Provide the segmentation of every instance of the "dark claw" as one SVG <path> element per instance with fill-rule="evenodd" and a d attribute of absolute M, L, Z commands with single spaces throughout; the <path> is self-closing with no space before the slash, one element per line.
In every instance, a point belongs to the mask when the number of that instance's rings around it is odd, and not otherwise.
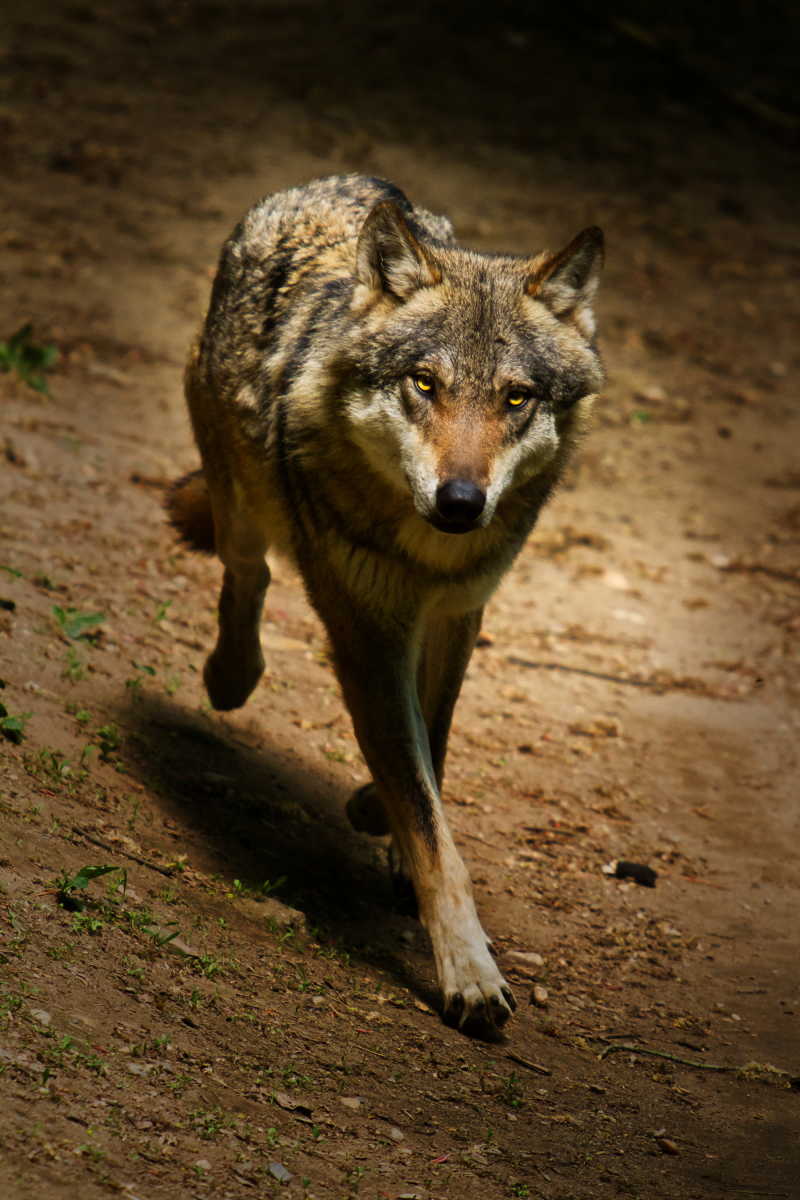
<path fill-rule="evenodd" d="M 503 987 L 502 990 L 503 995 L 508 1005 L 512 1012 L 516 1011 L 517 1003 L 511 990 L 507 987 Z"/>
<path fill-rule="evenodd" d="M 463 997 L 460 993 L 456 993 L 451 1000 L 444 1012 L 443 1017 L 446 1024 L 455 1027 L 459 1025 L 461 1016 L 464 1008 L 464 1001 Z"/>
<path fill-rule="evenodd" d="M 497 1032 L 505 1025 L 511 1015 L 509 1010 L 502 1002 L 499 996 L 492 996 L 492 1011 L 491 1015 L 493 1031 Z"/>
<path fill-rule="evenodd" d="M 495 1028 L 495 1022 L 487 1007 L 486 1003 L 482 1000 L 476 1007 L 471 1010 L 467 1016 L 463 1017 L 459 1027 L 463 1032 L 473 1036 L 484 1036 Z"/>

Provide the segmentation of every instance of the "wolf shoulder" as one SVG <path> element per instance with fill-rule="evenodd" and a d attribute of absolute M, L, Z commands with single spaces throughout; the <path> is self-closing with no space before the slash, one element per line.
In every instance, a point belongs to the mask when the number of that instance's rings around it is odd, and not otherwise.
<path fill-rule="evenodd" d="M 454 228 L 448 217 L 414 206 L 402 190 L 391 182 L 375 177 L 355 174 L 328 177 L 264 197 L 253 205 L 236 228 L 229 241 L 229 248 L 236 248 L 246 257 L 264 260 L 279 250 L 294 248 L 300 253 L 306 248 L 317 256 L 327 248 L 354 246 L 367 215 L 378 204 L 385 201 L 394 203 L 423 237 L 448 245 L 455 244 Z"/>

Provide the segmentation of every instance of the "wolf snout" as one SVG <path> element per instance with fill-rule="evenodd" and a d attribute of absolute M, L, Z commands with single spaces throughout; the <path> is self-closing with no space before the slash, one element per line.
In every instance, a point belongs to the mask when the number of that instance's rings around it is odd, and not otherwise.
<path fill-rule="evenodd" d="M 484 509 L 486 501 L 486 493 L 479 487 L 470 481 L 462 479 L 452 479 L 444 482 L 437 488 L 434 522 L 437 528 L 447 532 L 466 532 L 473 528 Z"/>

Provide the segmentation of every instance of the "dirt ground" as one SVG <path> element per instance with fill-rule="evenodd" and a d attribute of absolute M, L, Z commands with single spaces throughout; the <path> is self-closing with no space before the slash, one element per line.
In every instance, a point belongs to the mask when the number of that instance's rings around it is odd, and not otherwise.
<path fill-rule="evenodd" d="M 795 385 L 800 266 L 791 114 L 755 104 L 763 44 L 741 37 L 716 55 L 603 18 L 571 26 L 500 3 L 490 17 L 466 4 L 455 29 L 432 9 L 317 3 L 28 2 L 3 17 L 0 60 L 3 221 L 0 342 L 31 321 L 33 341 L 59 349 L 43 395 L 11 371 L 1 375 L 0 552 L 0 762 L 0 1195 L 6 1200 L 278 1196 L 373 1200 L 796 1197 L 800 1175 L 800 987 L 797 955 L 800 429 Z M 448 813 L 519 1010 L 502 1044 L 471 1042 L 439 1022 L 429 950 L 418 924 L 394 909 L 381 844 L 349 830 L 342 803 L 365 774 L 315 620 L 292 573 L 278 563 L 264 630 L 268 672 L 246 709 L 224 717 L 209 710 L 199 674 L 212 641 L 219 565 L 178 549 L 161 515 L 164 484 L 197 464 L 179 387 L 183 356 L 205 305 L 219 243 L 257 195 L 353 168 L 391 178 L 425 206 L 449 213 L 463 241 L 490 250 L 557 248 L 589 222 L 605 227 L 609 252 L 599 317 L 609 382 L 591 437 L 493 604 L 456 714 L 446 790 Z M 648 864 L 659 872 L 655 889 L 611 877 L 603 868 L 618 858 Z M 80 868 L 116 867 L 80 888 Z"/>

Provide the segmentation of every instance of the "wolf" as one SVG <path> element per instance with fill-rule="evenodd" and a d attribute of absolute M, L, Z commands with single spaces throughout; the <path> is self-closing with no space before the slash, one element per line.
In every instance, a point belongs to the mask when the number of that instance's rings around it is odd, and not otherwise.
<path fill-rule="evenodd" d="M 593 303 L 603 256 L 603 233 L 587 228 L 559 252 L 532 256 L 481 253 L 457 244 L 450 221 L 413 205 L 397 187 L 381 179 L 345 174 L 265 197 L 248 212 L 223 246 L 204 326 L 190 353 L 185 378 L 186 398 L 203 468 L 175 483 L 167 504 L 172 522 L 189 546 L 217 553 L 224 567 L 216 644 L 205 665 L 204 678 L 211 704 L 222 711 L 243 705 L 265 668 L 258 628 L 270 575 L 264 558 L 269 548 L 289 557 L 302 575 L 308 596 L 326 627 L 338 680 L 372 779 L 347 804 L 355 828 L 391 836 L 396 861 L 413 888 L 420 918 L 430 937 L 446 1021 L 474 1035 L 494 1037 L 516 1008 L 513 995 L 496 964 L 477 914 L 468 875 L 447 824 L 441 797 L 447 741 L 455 704 L 479 630 L 483 608 L 520 549 L 561 475 L 604 377 L 595 339 Z"/>

